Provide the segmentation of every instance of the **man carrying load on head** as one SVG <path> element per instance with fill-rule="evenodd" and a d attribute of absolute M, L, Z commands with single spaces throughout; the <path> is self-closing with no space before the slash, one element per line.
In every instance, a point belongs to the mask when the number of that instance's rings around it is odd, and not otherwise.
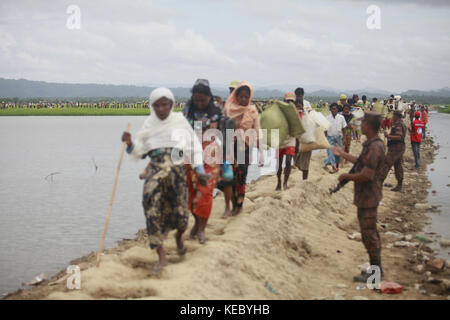
<path fill-rule="evenodd" d="M 283 190 L 289 189 L 288 188 L 287 184 L 291 170 L 291 164 L 293 156 L 295 155 L 296 142 L 296 138 L 288 135 L 285 140 L 281 143 L 277 153 L 277 162 L 278 166 L 277 175 L 277 181 L 276 191 L 281 190 L 281 180 L 283 159 L 285 155 L 286 162 L 285 164 Z M 284 95 L 284 102 L 289 103 L 289 102 L 294 103 L 296 98 L 295 93 L 289 92 Z"/>

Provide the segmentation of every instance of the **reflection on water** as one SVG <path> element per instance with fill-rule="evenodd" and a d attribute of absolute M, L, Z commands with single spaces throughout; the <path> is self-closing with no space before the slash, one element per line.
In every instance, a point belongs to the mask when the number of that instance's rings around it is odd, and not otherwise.
<path fill-rule="evenodd" d="M 146 117 L 0 117 L 0 148 L 2 152 L 0 162 L 0 293 L 13 291 L 19 288 L 22 282 L 28 282 L 41 272 L 49 276 L 67 267 L 70 261 L 97 249 L 100 242 L 121 148 L 120 137 L 128 122 L 131 122 L 131 133 L 137 132 Z M 145 222 L 141 203 L 142 181 L 137 177 L 145 166 L 145 161 L 135 162 L 125 156 L 122 166 L 106 240 L 105 247 L 114 246 L 117 241 L 123 238 L 132 238 L 138 229 L 145 228 Z M 256 179 L 260 174 L 260 169 L 252 165 L 249 169 L 249 180 Z M 262 170 L 263 175 L 274 171 L 274 162 Z"/>

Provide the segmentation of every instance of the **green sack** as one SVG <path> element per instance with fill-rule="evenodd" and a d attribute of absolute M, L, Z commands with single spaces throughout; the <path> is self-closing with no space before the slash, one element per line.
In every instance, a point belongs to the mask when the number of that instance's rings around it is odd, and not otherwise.
<path fill-rule="evenodd" d="M 264 143 L 268 146 L 278 148 L 281 143 L 285 140 L 289 133 L 289 125 L 283 113 L 277 103 L 272 103 L 267 106 L 260 116 L 260 121 L 261 129 L 267 129 L 263 130 L 264 138 Z M 272 134 L 271 129 L 279 129 L 279 137 L 278 141 L 275 141 L 276 145 L 272 145 L 272 140 L 271 138 Z"/>
<path fill-rule="evenodd" d="M 300 116 L 294 104 L 292 103 L 287 103 L 280 101 L 273 101 L 273 103 L 278 105 L 280 109 L 283 113 L 288 123 L 289 127 L 289 135 L 298 139 L 300 139 L 301 135 L 305 132 Z"/>

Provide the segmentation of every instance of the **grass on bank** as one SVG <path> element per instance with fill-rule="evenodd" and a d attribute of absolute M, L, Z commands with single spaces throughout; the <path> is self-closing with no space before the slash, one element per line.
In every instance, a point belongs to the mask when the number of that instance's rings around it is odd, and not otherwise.
<path fill-rule="evenodd" d="M 127 109 L 123 108 L 116 109 L 102 108 L 86 108 L 80 107 L 78 108 L 43 108 L 39 109 L 35 108 L 14 108 L 0 109 L 0 116 L 145 116 L 149 115 L 149 109 L 145 108 L 131 108 Z M 180 111 L 178 107 L 173 111 Z"/>
<path fill-rule="evenodd" d="M 450 114 L 450 105 L 445 105 L 447 106 L 437 106 L 437 108 L 438 112 L 445 113 L 446 113 Z"/>

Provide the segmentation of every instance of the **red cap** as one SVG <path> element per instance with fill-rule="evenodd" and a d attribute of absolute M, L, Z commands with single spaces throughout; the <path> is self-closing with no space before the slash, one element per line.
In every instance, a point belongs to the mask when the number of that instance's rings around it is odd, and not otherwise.
<path fill-rule="evenodd" d="M 414 114 L 415 117 L 420 117 L 420 112 L 416 111 Z"/>

